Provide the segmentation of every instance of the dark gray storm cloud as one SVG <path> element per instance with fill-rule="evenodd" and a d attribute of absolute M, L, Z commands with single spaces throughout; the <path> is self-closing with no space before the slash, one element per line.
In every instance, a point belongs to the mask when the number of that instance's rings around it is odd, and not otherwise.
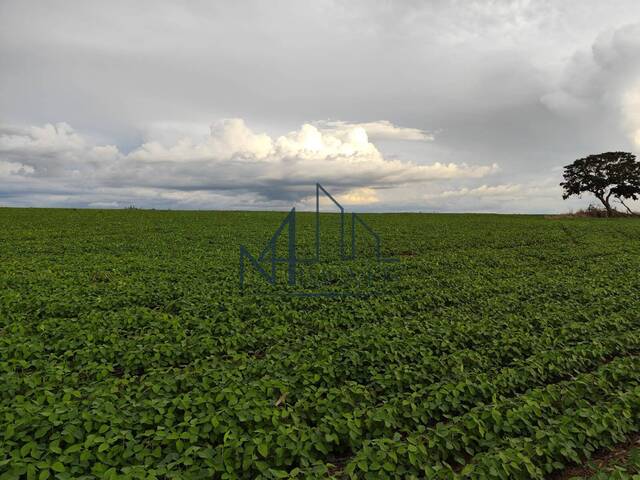
<path fill-rule="evenodd" d="M 558 186 L 562 166 L 581 155 L 612 149 L 636 151 L 640 145 L 640 4 L 636 1 L 459 1 L 174 2 L 4 1 L 0 10 L 0 205 L 121 206 L 131 204 L 179 208 L 260 208 L 305 201 L 304 186 L 318 179 L 334 185 L 345 201 L 374 209 L 509 211 L 555 211 L 576 207 L 580 202 L 562 202 Z"/>

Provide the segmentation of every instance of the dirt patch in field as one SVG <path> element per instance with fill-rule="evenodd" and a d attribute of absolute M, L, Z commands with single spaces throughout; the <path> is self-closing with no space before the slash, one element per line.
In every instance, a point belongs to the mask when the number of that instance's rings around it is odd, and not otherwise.
<path fill-rule="evenodd" d="M 591 459 L 586 462 L 582 465 L 577 465 L 571 466 L 549 477 L 549 480 L 567 480 L 573 477 L 592 477 L 597 472 L 589 464 L 593 465 L 598 469 L 602 469 L 613 464 L 624 464 L 628 460 L 629 452 L 634 448 L 640 447 L 640 433 L 636 433 L 627 441 L 617 445 L 611 449 L 607 450 L 599 450 L 595 452 Z"/>

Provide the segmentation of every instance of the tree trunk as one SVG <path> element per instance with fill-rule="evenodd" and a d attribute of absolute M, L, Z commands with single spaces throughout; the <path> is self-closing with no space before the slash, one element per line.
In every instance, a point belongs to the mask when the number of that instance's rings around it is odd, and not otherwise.
<path fill-rule="evenodd" d="M 610 204 L 609 200 L 609 196 L 605 197 L 604 195 L 596 195 L 596 196 L 601 202 L 605 208 L 607 212 L 607 217 L 612 217 L 613 215 L 613 210 Z"/>
<path fill-rule="evenodd" d="M 608 217 L 615 216 L 613 215 L 616 211 L 615 208 L 612 208 L 610 203 L 610 199 L 613 193 L 613 191 L 609 191 L 605 198 L 606 208 L 607 206 Z"/>

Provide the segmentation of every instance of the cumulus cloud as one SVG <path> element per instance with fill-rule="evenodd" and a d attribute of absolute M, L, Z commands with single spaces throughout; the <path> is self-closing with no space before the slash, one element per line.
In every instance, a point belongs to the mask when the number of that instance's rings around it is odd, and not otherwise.
<path fill-rule="evenodd" d="M 15 205 L 103 205 L 202 208 L 286 208 L 317 180 L 331 185 L 336 196 L 370 187 L 379 201 L 358 204 L 364 209 L 423 209 L 428 193 L 542 182 L 551 171 L 560 182 L 562 166 L 581 156 L 611 149 L 632 150 L 640 146 L 638 25 L 626 25 L 640 18 L 640 1 L 603 2 L 599 0 L 450 2 L 324 1 L 309 3 L 286 0 L 279 2 L 171 2 L 152 0 L 92 3 L 68 0 L 65 10 L 32 0 L 2 0 L 0 11 L 0 120 L 11 125 L 0 126 L 0 203 Z M 538 192 L 528 190 L 516 200 L 502 203 L 501 212 L 558 211 L 569 207 L 557 192 L 536 203 Z M 429 199 L 431 209 L 499 208 L 498 197 L 482 193 Z M 211 118 L 239 117 L 245 120 L 222 120 L 209 126 Z M 45 124 L 66 119 L 67 124 Z"/>
<path fill-rule="evenodd" d="M 484 184 L 474 188 L 463 188 L 455 190 L 447 190 L 437 194 L 429 194 L 425 195 L 425 198 L 432 198 L 469 197 L 500 197 L 507 196 L 511 197 L 523 193 L 524 189 L 522 185 L 518 184 L 505 184 L 489 186 L 489 185 Z"/>
<path fill-rule="evenodd" d="M 437 206 L 439 210 L 448 211 L 498 212 L 511 205 L 524 202 L 529 206 L 528 212 L 539 212 L 545 210 L 545 206 L 563 195 L 557 179 L 552 176 L 547 176 L 524 183 L 508 183 L 488 184 L 484 183 L 478 186 L 452 189 L 442 189 L 423 195 L 423 199 L 427 206 Z M 578 208 L 582 202 L 572 199 L 565 204 L 565 209 Z"/>
<path fill-rule="evenodd" d="M 640 61 L 640 22 L 608 30 L 599 35 L 589 49 L 582 49 L 576 52 L 568 63 L 557 88 L 541 97 L 541 102 L 553 111 L 566 116 L 587 116 L 616 121 L 626 132 L 629 138 L 636 146 L 640 146 Z"/>
<path fill-rule="evenodd" d="M 11 175 L 31 175 L 34 171 L 33 167 L 16 162 L 0 161 L 0 177 L 7 177 Z"/>
<path fill-rule="evenodd" d="M 341 121 L 326 121 L 316 122 L 317 125 L 324 130 L 330 130 L 335 132 L 339 132 L 356 128 L 363 128 L 371 140 L 397 140 L 420 141 L 427 141 L 434 140 L 434 135 L 420 129 L 397 126 L 386 120 L 379 121 L 360 123 L 352 123 Z"/>
<path fill-rule="evenodd" d="M 198 142 L 187 136 L 179 139 L 177 143 L 168 147 L 158 141 L 153 140 L 146 142 L 130 154 L 129 158 L 142 161 L 163 161 L 184 162 L 198 160 L 228 160 L 234 157 L 251 157 L 257 159 L 265 159 L 273 150 L 273 141 L 267 134 L 256 134 L 247 127 L 242 119 L 226 119 L 211 124 L 210 133 L 204 141 Z"/>
<path fill-rule="evenodd" d="M 627 91 L 623 97 L 622 105 L 623 105 L 622 109 L 626 126 L 633 141 L 636 147 L 640 149 L 640 78 L 638 84 L 633 88 Z"/>
<path fill-rule="evenodd" d="M 329 126 L 307 123 L 296 130 L 274 138 L 264 133 L 255 133 L 241 118 L 214 121 L 208 135 L 200 139 L 184 136 L 171 145 L 150 139 L 126 154 L 113 145 L 98 145 L 65 123 L 26 127 L 4 126 L 0 128 L 0 175 L 11 181 L 16 190 L 23 190 L 26 181 L 34 192 L 55 191 L 66 198 L 78 193 L 88 206 L 116 206 L 112 198 L 92 198 L 88 188 L 97 195 L 111 194 L 119 189 L 129 197 L 144 197 L 151 191 L 166 201 L 189 206 L 216 205 L 217 195 L 251 194 L 267 201 L 300 201 L 307 195 L 309 186 L 318 181 L 333 186 L 347 204 L 369 204 L 378 201 L 374 188 L 390 188 L 439 180 L 481 178 L 498 171 L 498 164 L 472 165 L 449 163 L 422 164 L 386 158 L 370 140 L 366 127 L 339 122 Z M 388 122 L 373 122 L 377 127 L 392 133 L 397 130 L 406 136 L 416 135 L 415 129 L 401 129 Z"/>
<path fill-rule="evenodd" d="M 380 200 L 375 190 L 367 187 L 363 187 L 348 191 L 343 194 L 338 196 L 339 201 L 347 205 L 359 205 L 376 203 Z"/>

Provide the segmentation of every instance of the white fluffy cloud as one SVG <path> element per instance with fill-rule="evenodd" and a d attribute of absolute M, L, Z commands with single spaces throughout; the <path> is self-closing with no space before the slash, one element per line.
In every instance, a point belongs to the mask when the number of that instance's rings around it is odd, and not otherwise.
<path fill-rule="evenodd" d="M 523 194 L 525 190 L 521 184 L 512 184 L 488 185 L 484 184 L 474 188 L 463 188 L 455 190 L 447 190 L 437 194 L 431 194 L 425 195 L 425 198 L 432 198 L 471 197 L 502 197 L 506 196 L 511 197 Z"/>
<path fill-rule="evenodd" d="M 7 177 L 10 175 L 28 175 L 33 173 L 34 171 L 33 167 L 16 162 L 0 161 L 0 177 Z"/>
<path fill-rule="evenodd" d="M 438 180 L 481 178 L 496 172 L 497 164 L 475 166 L 463 164 L 437 162 L 426 165 L 386 158 L 370 140 L 368 130 L 375 135 L 412 140 L 425 140 L 429 136 L 415 129 L 397 127 L 389 122 L 350 124 L 343 122 L 305 124 L 299 129 L 278 137 L 252 131 L 242 119 L 227 119 L 212 123 L 209 134 L 202 138 L 183 136 L 172 144 L 151 139 L 125 154 L 114 145 L 99 145 L 66 124 L 25 127 L 5 126 L 0 128 L 0 178 L 8 185 L 7 192 L 24 191 L 27 184 L 33 194 L 57 194 L 66 200 L 72 198 L 91 206 L 114 206 L 153 196 L 177 205 L 209 208 L 229 204 L 219 196 L 241 199 L 240 195 L 249 195 L 243 199 L 252 203 L 258 198 L 268 201 L 299 201 L 307 194 L 309 186 L 318 181 L 333 186 L 346 203 L 365 204 L 377 202 L 376 188 L 393 188 Z M 119 190 L 123 199 L 113 200 Z"/>
<path fill-rule="evenodd" d="M 622 109 L 626 126 L 628 130 L 632 140 L 637 148 L 640 148 L 640 79 L 638 83 L 634 88 L 628 90 L 624 95 L 622 101 L 623 105 Z"/>
<path fill-rule="evenodd" d="M 527 187 L 507 198 L 508 186 L 561 181 L 561 167 L 582 156 L 614 149 L 634 151 L 640 144 L 640 25 L 640 1 L 601 2 L 597 0 L 506 0 L 463 2 L 318 1 L 172 2 L 154 0 L 91 3 L 65 0 L 66 9 L 33 0 L 3 0 L 0 4 L 0 121 L 37 127 L 0 127 L 0 205 L 138 206 L 183 208 L 287 208 L 317 180 L 332 186 L 331 192 L 365 209 L 460 210 L 467 208 L 508 212 L 561 211 L 572 207 L 557 191 L 548 194 Z M 208 126 L 211 119 L 237 117 L 246 120 L 224 120 Z M 72 124 L 43 125 L 60 119 Z M 443 192 L 459 193 L 426 199 Z"/>
<path fill-rule="evenodd" d="M 518 183 L 511 183 L 483 184 L 473 187 L 466 187 L 451 189 L 442 189 L 425 194 L 422 198 L 425 203 L 425 209 L 432 206 L 441 211 L 500 212 L 513 205 L 527 204 L 529 208 L 520 210 L 524 212 L 538 213 L 550 210 L 546 206 L 562 196 L 562 190 L 559 185 L 559 181 L 553 174 L 533 181 Z M 585 199 L 578 199 L 572 198 L 565 205 L 566 210 L 577 209 L 585 206 Z"/>
<path fill-rule="evenodd" d="M 640 61 L 640 22 L 609 30 L 599 35 L 589 49 L 581 49 L 573 55 L 566 68 L 557 88 L 541 97 L 541 102 L 554 112 L 567 116 L 598 118 L 609 122 L 607 128 L 614 130 L 615 125 L 610 125 L 612 121 L 617 123 L 627 134 L 632 143 L 640 148 Z"/>
<path fill-rule="evenodd" d="M 365 187 L 361 187 L 348 191 L 343 194 L 338 196 L 341 203 L 352 205 L 362 205 L 376 203 L 380 200 L 375 190 L 370 188 Z"/>
<path fill-rule="evenodd" d="M 351 130 L 355 128 L 362 128 L 371 140 L 397 140 L 420 141 L 427 141 L 434 140 L 433 134 L 427 132 L 416 128 L 399 127 L 386 120 L 361 123 L 352 123 L 341 121 L 331 121 L 315 122 L 319 127 L 326 131 L 332 131 L 337 133 Z"/>

